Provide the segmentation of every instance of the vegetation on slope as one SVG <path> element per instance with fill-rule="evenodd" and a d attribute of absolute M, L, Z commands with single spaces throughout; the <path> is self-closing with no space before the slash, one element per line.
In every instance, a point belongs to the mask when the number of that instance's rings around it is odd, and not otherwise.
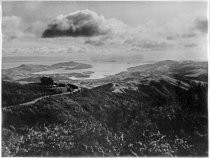
<path fill-rule="evenodd" d="M 60 92 L 54 89 L 52 89 L 48 87 L 37 84 L 27 84 L 23 85 L 18 83 L 12 82 L 2 81 L 2 92 L 3 90 L 2 96 L 3 100 L 2 101 L 2 107 L 5 107 L 15 105 L 26 102 L 31 101 L 42 96 L 55 94 Z"/>
<path fill-rule="evenodd" d="M 203 85 L 191 85 L 188 91 L 177 86 L 169 88 L 169 85 L 161 83 L 161 84 L 153 83 L 143 88 L 141 84 L 138 91 L 127 91 L 123 94 L 118 94 L 112 93 L 106 85 L 91 90 L 85 89 L 74 94 L 44 99 L 39 101 L 33 105 L 28 106 L 14 107 L 3 111 L 3 155 L 6 156 L 97 156 L 186 156 L 207 156 L 207 136 L 207 106 L 206 102 L 207 92 L 207 88 Z M 166 94 L 165 88 L 170 92 L 167 96 L 161 94 Z M 157 102 L 157 96 L 163 98 Z M 157 87 L 160 91 L 153 91 Z M 165 87 L 161 89 L 160 84 Z"/>
<path fill-rule="evenodd" d="M 208 130 L 207 95 L 208 89 L 206 67 L 206 63 L 194 63 L 190 61 L 178 63 L 179 62 L 163 61 L 153 65 L 136 67 L 134 69 L 100 80 L 89 83 L 92 85 L 101 85 L 92 89 L 83 89 L 79 92 L 71 94 L 47 98 L 39 101 L 32 105 L 22 106 L 12 106 L 3 110 L 3 140 L 2 144 L 3 148 L 3 156 L 208 156 Z"/>

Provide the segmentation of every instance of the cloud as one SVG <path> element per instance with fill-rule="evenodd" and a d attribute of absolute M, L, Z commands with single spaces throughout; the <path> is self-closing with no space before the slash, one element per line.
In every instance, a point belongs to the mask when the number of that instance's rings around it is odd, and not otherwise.
<path fill-rule="evenodd" d="M 185 39 L 190 38 L 194 38 L 198 35 L 197 34 L 193 32 L 189 33 L 191 32 L 187 33 L 185 33 L 179 34 L 177 33 L 173 35 L 169 35 L 165 38 L 168 40 L 174 40 L 180 38 L 184 38 Z"/>
<path fill-rule="evenodd" d="M 4 39 L 13 39 L 17 37 L 22 35 L 21 30 L 22 29 L 21 26 L 21 18 L 20 18 L 16 16 L 7 16 L 3 18 L 2 21 L 2 30 Z"/>
<path fill-rule="evenodd" d="M 88 44 L 96 46 L 101 46 L 105 44 L 102 40 L 97 40 L 89 39 L 85 41 L 85 44 Z"/>
<path fill-rule="evenodd" d="M 149 39 L 140 40 L 142 39 L 129 39 L 131 40 L 127 40 L 123 43 L 126 44 L 128 44 L 137 49 L 138 48 L 142 50 L 163 50 L 168 48 L 172 45 L 171 44 L 164 41 L 159 40 L 161 41 Z"/>
<path fill-rule="evenodd" d="M 33 2 L 30 1 L 28 2 L 24 2 L 23 4 L 23 8 L 22 9 L 26 11 L 30 11 L 29 12 L 37 10 L 42 4 L 44 2 L 40 1 L 31 1 Z"/>
<path fill-rule="evenodd" d="M 17 28 L 19 27 L 21 22 L 21 18 L 16 16 L 7 16 L 5 17 L 4 17 L 2 22 L 3 26 L 3 29 L 7 29 L 6 28 L 8 29 Z"/>
<path fill-rule="evenodd" d="M 169 40 L 174 40 L 189 39 L 187 40 L 194 39 L 199 38 L 199 37 L 207 34 L 208 30 L 208 22 L 206 18 L 202 17 L 203 18 L 199 17 L 201 18 L 195 18 L 191 20 L 181 20 L 178 22 L 172 22 L 165 27 L 162 28 L 165 30 L 166 39 Z M 162 33 L 164 36 L 164 31 Z"/>
<path fill-rule="evenodd" d="M 161 42 L 148 40 L 146 41 L 142 41 L 138 44 L 134 44 L 134 46 L 138 46 L 143 49 L 148 50 L 160 50 L 165 49 L 169 47 L 169 44 L 165 42 Z"/>
<path fill-rule="evenodd" d="M 118 33 L 123 30 L 119 29 L 122 27 L 126 27 L 126 25 L 119 21 L 115 19 L 105 19 L 104 16 L 98 14 L 92 11 L 88 10 L 80 10 L 82 11 L 77 11 L 69 14 L 67 15 L 61 15 L 55 18 L 56 19 L 49 24 L 47 29 L 43 32 L 42 37 L 54 37 L 71 36 L 75 37 L 82 36 L 93 36 L 104 35 L 110 33 Z"/>
<path fill-rule="evenodd" d="M 86 48 L 82 47 L 71 46 L 67 48 L 66 53 L 85 53 L 86 52 Z"/>
<path fill-rule="evenodd" d="M 44 29 L 46 28 L 47 24 L 43 23 L 45 22 L 38 21 L 36 21 L 34 22 L 23 31 L 26 33 L 30 33 L 35 35 L 33 36 L 40 37 L 41 37 L 42 34 Z"/>
<path fill-rule="evenodd" d="M 40 37 L 42 33 L 42 31 L 46 26 L 43 22 L 37 21 L 29 25 L 25 23 L 24 22 L 20 17 L 14 16 L 4 16 L 2 20 L 2 27 L 3 39 L 6 40 L 11 40 L 19 38 L 29 38 Z"/>
<path fill-rule="evenodd" d="M 191 48 L 193 47 L 197 47 L 197 44 L 192 43 L 190 44 L 184 44 L 184 47 Z"/>
<path fill-rule="evenodd" d="M 204 18 L 197 18 L 195 21 L 195 29 L 201 32 L 202 33 L 207 33 L 208 31 L 208 20 Z"/>
<path fill-rule="evenodd" d="M 135 54 L 131 53 L 118 54 L 112 53 L 112 55 L 110 55 L 105 53 L 103 54 L 97 54 L 93 56 L 90 57 L 92 58 L 90 58 L 92 62 L 97 62 L 101 63 L 106 62 L 112 62 L 110 63 L 117 62 L 124 62 L 128 63 L 130 62 L 134 63 L 135 61 L 138 62 L 143 60 L 144 59 L 144 55 L 143 55 L 140 53 Z"/>
<path fill-rule="evenodd" d="M 38 45 L 40 46 L 32 47 L 15 48 L 10 48 L 4 49 L 3 47 L 3 53 L 12 54 L 40 54 L 44 55 L 43 54 L 47 55 L 54 54 L 61 54 L 66 53 L 64 54 L 80 53 L 84 53 L 86 52 L 86 48 L 82 47 L 73 46 L 63 47 L 50 47 L 42 45 Z"/>
<path fill-rule="evenodd" d="M 131 35 L 125 38 L 124 44 L 125 44 L 140 48 L 142 50 L 160 50 L 175 49 L 190 48 L 205 44 L 206 42 L 206 35 L 208 26 L 207 23 L 207 19 L 205 18 L 196 18 L 182 17 L 178 19 L 173 19 L 164 25 L 159 25 L 153 21 L 149 21 L 143 25 L 138 27 L 139 28 L 134 29 Z"/>

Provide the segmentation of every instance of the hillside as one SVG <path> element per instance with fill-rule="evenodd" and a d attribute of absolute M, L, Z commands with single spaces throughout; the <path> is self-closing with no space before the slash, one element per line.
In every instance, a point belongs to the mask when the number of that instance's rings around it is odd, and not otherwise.
<path fill-rule="evenodd" d="M 208 63 L 206 62 L 183 61 L 178 62 L 178 61 L 165 60 L 167 61 L 163 61 L 157 62 L 153 64 L 147 64 L 134 67 L 128 68 L 128 70 L 115 75 L 109 76 L 102 79 L 96 80 L 94 80 L 72 81 L 83 86 L 90 88 L 110 83 L 116 84 L 119 86 L 115 88 L 131 89 L 136 90 L 139 84 L 143 85 L 147 85 L 151 82 L 159 82 L 162 80 L 166 81 L 173 85 L 177 85 L 179 82 L 179 86 L 183 88 L 187 88 L 189 83 L 198 83 L 206 85 L 208 81 Z"/>
<path fill-rule="evenodd" d="M 2 107 L 12 106 L 18 104 L 26 102 L 33 100 L 42 96 L 56 94 L 57 94 L 62 92 L 48 87 L 42 86 L 38 84 L 28 84 L 24 85 L 14 82 L 12 82 L 2 81 L 2 88 L 3 92 L 2 94 L 2 98 L 4 98 L 2 101 Z"/>
<path fill-rule="evenodd" d="M 208 156 L 208 124 L 207 93 L 208 89 L 207 82 L 207 63 L 164 61 L 163 62 L 132 68 L 125 72 L 99 80 L 80 81 L 80 85 L 93 88 L 83 88 L 79 91 L 73 94 L 50 97 L 39 101 L 34 104 L 25 106 L 12 106 L 3 109 L 3 155 L 6 156 L 113 156 Z"/>

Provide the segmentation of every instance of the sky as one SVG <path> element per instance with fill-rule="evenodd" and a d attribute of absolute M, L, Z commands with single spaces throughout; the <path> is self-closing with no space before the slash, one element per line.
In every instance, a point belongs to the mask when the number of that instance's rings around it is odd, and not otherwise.
<path fill-rule="evenodd" d="M 40 55 L 51 56 L 66 56 L 81 58 L 88 58 L 92 60 L 111 60 L 111 59 L 123 61 L 130 60 L 161 60 L 165 59 L 180 60 L 207 60 L 207 45 L 206 41 L 207 35 L 207 2 L 191 2 L 175 1 L 171 2 L 167 1 L 157 2 L 147 1 L 149 2 L 137 1 L 130 2 L 110 1 L 87 2 L 61 1 L 39 1 L 35 2 L 31 1 L 4 1 L 2 5 L 3 16 L 2 21 L 3 47 L 3 56 L 36 56 Z"/>

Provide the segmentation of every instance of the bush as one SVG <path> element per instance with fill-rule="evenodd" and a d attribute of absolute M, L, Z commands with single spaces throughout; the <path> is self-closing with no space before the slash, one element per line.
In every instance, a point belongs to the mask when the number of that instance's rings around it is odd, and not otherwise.
<path fill-rule="evenodd" d="M 41 84 L 45 86 L 49 86 L 53 85 L 54 82 L 52 78 L 48 77 L 41 77 L 40 82 L 41 80 Z"/>

